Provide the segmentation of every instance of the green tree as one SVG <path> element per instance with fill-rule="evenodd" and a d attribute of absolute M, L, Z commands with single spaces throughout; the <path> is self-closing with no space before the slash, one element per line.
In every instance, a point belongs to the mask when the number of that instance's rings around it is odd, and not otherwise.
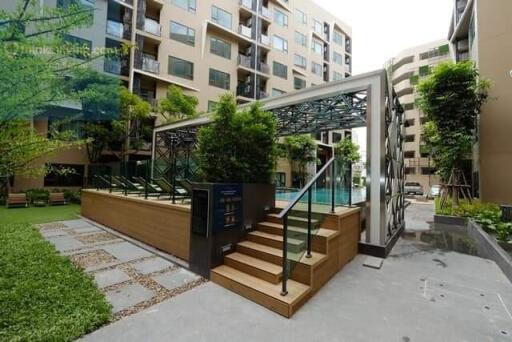
<path fill-rule="evenodd" d="M 294 165 L 298 175 L 301 189 L 305 185 L 308 174 L 307 168 L 309 164 L 318 162 L 317 161 L 316 153 L 317 147 L 316 143 L 310 135 L 298 135 L 294 136 L 289 136 L 284 139 L 284 145 L 289 160 Z"/>
<path fill-rule="evenodd" d="M 347 172 L 352 166 L 353 163 L 358 163 L 361 159 L 361 155 L 359 151 L 359 146 L 353 142 L 351 138 L 345 138 L 335 145 L 335 154 L 337 158 L 336 163 L 339 170 L 342 176 L 343 182 L 346 187 L 350 185 L 350 181 Z"/>
<path fill-rule="evenodd" d="M 276 156 L 276 119 L 272 114 L 263 110 L 259 104 L 255 103 L 245 110 L 237 112 L 235 99 L 232 94 L 226 94 L 221 98 L 216 110 L 213 122 L 198 131 L 198 149 L 197 154 L 200 173 L 205 181 L 224 183 L 228 182 L 251 183 L 271 183 Z"/>
<path fill-rule="evenodd" d="M 417 102 L 419 107 L 425 114 L 428 121 L 424 128 L 424 139 L 427 149 L 442 180 L 446 183 L 452 174 L 459 175 L 463 162 L 471 151 L 476 120 L 483 104 L 487 101 L 490 84 L 487 80 L 482 80 L 479 76 L 478 70 L 472 62 L 464 62 L 462 63 L 443 63 L 434 68 L 432 74 L 418 85 L 419 98 Z M 454 192 L 453 202 L 457 205 L 458 201 L 458 192 Z M 459 183 L 459 179 L 452 179 L 452 182 Z"/>
<path fill-rule="evenodd" d="M 170 123 L 195 117 L 197 113 L 196 109 L 198 104 L 198 100 L 196 97 L 184 94 L 182 88 L 172 85 L 168 89 L 167 96 L 159 102 L 158 113 L 164 118 L 167 123 Z"/>

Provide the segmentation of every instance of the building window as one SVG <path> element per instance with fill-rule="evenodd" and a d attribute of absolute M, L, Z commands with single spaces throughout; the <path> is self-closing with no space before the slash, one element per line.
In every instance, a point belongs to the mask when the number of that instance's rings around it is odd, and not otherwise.
<path fill-rule="evenodd" d="M 221 39 L 213 37 L 210 37 L 210 52 L 213 54 L 229 59 L 231 59 L 231 44 Z"/>
<path fill-rule="evenodd" d="M 294 65 L 299 67 L 303 69 L 307 69 L 307 62 L 306 58 L 298 54 L 295 54 L 294 57 Z"/>
<path fill-rule="evenodd" d="M 343 56 L 340 54 L 336 52 L 333 52 L 333 62 L 337 64 L 342 65 L 343 63 Z"/>
<path fill-rule="evenodd" d="M 211 17 L 213 22 L 229 29 L 233 28 L 232 27 L 232 14 L 222 9 L 215 6 L 212 6 L 212 10 Z"/>
<path fill-rule="evenodd" d="M 50 169 L 56 170 L 47 174 L 44 179 L 44 187 L 82 187 L 84 184 L 84 165 L 70 164 L 50 164 Z M 67 173 L 58 172 L 56 171 L 64 169 L 71 171 L 71 173 L 65 172 Z"/>
<path fill-rule="evenodd" d="M 414 175 L 416 172 L 416 168 L 414 167 L 405 167 L 405 174 L 408 175 Z"/>
<path fill-rule="evenodd" d="M 303 34 L 299 32 L 295 31 L 295 43 L 301 46 L 306 47 L 307 47 L 307 39 L 306 35 Z"/>
<path fill-rule="evenodd" d="M 314 19 L 313 26 L 313 30 L 317 33 L 322 35 L 323 33 L 323 27 L 322 23 Z"/>
<path fill-rule="evenodd" d="M 332 133 L 332 143 L 334 144 L 339 143 L 342 139 L 342 135 L 341 133 L 333 132 Z"/>
<path fill-rule="evenodd" d="M 419 69 L 419 76 L 422 77 L 429 75 L 431 71 L 429 65 L 424 65 L 426 66 L 421 66 Z"/>
<path fill-rule="evenodd" d="M 322 56 L 323 52 L 323 46 L 322 42 L 319 41 L 315 39 L 313 39 L 312 42 L 312 50 L 313 50 L 315 54 Z"/>
<path fill-rule="evenodd" d="M 288 41 L 276 35 L 274 35 L 273 38 L 273 47 L 278 50 L 287 53 L 288 51 Z"/>
<path fill-rule="evenodd" d="M 318 64 L 319 63 L 312 62 L 312 73 L 316 75 L 321 77 L 322 75 L 322 65 Z"/>
<path fill-rule="evenodd" d="M 288 16 L 284 13 L 276 8 L 275 10 L 274 8 L 274 22 L 278 24 L 283 27 L 288 27 Z"/>
<path fill-rule="evenodd" d="M 286 185 L 286 173 L 282 172 L 276 172 L 275 175 L 275 186 L 278 187 L 285 187 Z"/>
<path fill-rule="evenodd" d="M 196 0 L 171 0 L 171 3 L 176 6 L 181 8 L 187 11 L 195 13 L 196 11 Z"/>
<path fill-rule="evenodd" d="M 305 13 L 298 9 L 295 10 L 295 15 L 296 23 L 300 24 L 307 25 L 307 16 Z"/>
<path fill-rule="evenodd" d="M 274 88 L 272 88 L 272 96 L 278 96 L 286 93 L 287 92 Z"/>
<path fill-rule="evenodd" d="M 430 175 L 435 174 L 435 169 L 431 167 L 421 167 L 421 174 L 424 175 Z"/>
<path fill-rule="evenodd" d="M 415 158 L 415 151 L 405 151 L 404 154 L 404 158 Z"/>
<path fill-rule="evenodd" d="M 63 34 L 63 39 L 66 45 L 67 54 L 68 56 L 84 60 L 89 58 L 91 54 L 92 48 L 92 41 L 88 40 L 67 34 Z"/>
<path fill-rule="evenodd" d="M 343 74 L 339 73 L 335 71 L 333 73 L 333 81 L 338 81 L 343 79 Z"/>
<path fill-rule="evenodd" d="M 405 142 L 414 142 L 415 140 L 415 135 L 406 135 L 405 138 Z"/>
<path fill-rule="evenodd" d="M 415 119 L 408 119 L 404 121 L 405 128 L 406 127 L 411 127 L 415 125 Z"/>
<path fill-rule="evenodd" d="M 193 46 L 195 45 L 195 30 L 191 28 L 173 21 L 171 21 L 170 28 L 170 38 L 177 41 Z"/>
<path fill-rule="evenodd" d="M 178 58 L 169 55 L 168 73 L 175 76 L 191 80 L 193 80 L 194 76 L 194 63 Z"/>
<path fill-rule="evenodd" d="M 296 77 L 294 79 L 294 89 L 298 90 L 306 87 L 306 81 L 300 78 Z"/>
<path fill-rule="evenodd" d="M 343 45 L 343 34 L 340 32 L 336 30 L 334 30 L 333 33 L 333 42 L 341 46 Z"/>
<path fill-rule="evenodd" d="M 230 74 L 214 69 L 210 69 L 209 72 L 209 85 L 228 90 L 230 89 Z"/>
<path fill-rule="evenodd" d="M 217 107 L 218 103 L 219 102 L 209 100 L 208 103 L 208 107 L 207 111 L 210 113 L 215 111 Z"/>
<path fill-rule="evenodd" d="M 286 79 L 287 79 L 287 70 L 288 70 L 286 65 L 273 61 L 273 75 Z"/>
<path fill-rule="evenodd" d="M 443 45 L 420 54 L 420 60 L 423 60 L 433 58 L 440 56 L 443 56 L 449 54 L 449 46 L 450 45 L 447 44 Z"/>

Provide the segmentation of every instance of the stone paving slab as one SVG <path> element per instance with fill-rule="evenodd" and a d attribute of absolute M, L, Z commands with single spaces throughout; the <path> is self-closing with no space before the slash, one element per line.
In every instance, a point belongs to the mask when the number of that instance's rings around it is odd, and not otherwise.
<path fill-rule="evenodd" d="M 132 265 L 138 272 L 145 275 L 159 271 L 163 270 L 170 267 L 174 266 L 176 265 L 168 261 L 158 257 L 153 259 L 145 260 L 140 262 L 134 263 Z"/>
<path fill-rule="evenodd" d="M 129 285 L 116 290 L 110 291 L 106 293 L 106 297 L 108 301 L 112 304 L 113 308 L 113 312 L 116 313 L 128 308 L 141 302 L 151 299 L 154 295 L 153 291 L 150 290 L 139 284 L 132 284 L 134 285 Z"/>
<path fill-rule="evenodd" d="M 121 261 L 126 262 L 147 257 L 153 256 L 154 254 L 136 246 L 135 246 L 128 242 L 118 243 L 118 244 L 102 246 L 102 250 L 103 249 L 116 258 Z"/>
<path fill-rule="evenodd" d="M 77 240 L 72 237 L 65 235 L 61 236 L 57 236 L 49 237 L 48 240 L 54 245 L 56 249 L 62 252 L 77 249 L 84 247 L 84 244 Z"/>
<path fill-rule="evenodd" d="M 176 270 L 156 276 L 152 278 L 157 282 L 166 288 L 170 290 L 180 287 L 199 279 L 199 276 L 187 270 L 179 268 L 181 269 Z"/>
<path fill-rule="evenodd" d="M 104 232 L 100 228 L 89 225 L 90 226 L 76 227 L 72 229 L 78 234 L 82 234 L 100 232 Z"/>
<path fill-rule="evenodd" d="M 83 219 L 77 219 L 75 220 L 61 221 L 57 223 L 62 223 L 68 227 L 71 228 L 76 229 L 74 228 L 91 227 L 95 227 Z"/>
<path fill-rule="evenodd" d="M 127 281 L 131 279 L 126 273 L 119 269 L 115 268 L 114 269 L 110 269 L 94 273 L 94 277 L 98 287 L 102 288 L 121 283 Z"/>
<path fill-rule="evenodd" d="M 48 239 L 49 238 L 55 237 L 58 236 L 66 236 L 67 234 L 68 233 L 64 230 L 49 230 L 45 231 L 42 231 L 40 232 L 42 236 Z"/>

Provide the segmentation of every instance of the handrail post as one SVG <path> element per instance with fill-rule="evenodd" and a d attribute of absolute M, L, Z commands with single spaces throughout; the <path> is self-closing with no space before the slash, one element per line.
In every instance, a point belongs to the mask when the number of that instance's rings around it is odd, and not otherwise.
<path fill-rule="evenodd" d="M 109 193 L 112 193 L 113 176 L 113 171 L 111 167 L 110 169 L 110 175 L 109 184 L 110 182 L 109 187 Z"/>
<path fill-rule="evenodd" d="M 285 296 L 288 294 L 287 287 L 288 274 L 287 259 L 287 247 L 288 225 L 288 214 L 286 214 L 283 218 L 283 243 L 282 250 L 283 248 L 282 263 L 283 267 L 282 274 L 282 287 L 281 296 Z"/>
<path fill-rule="evenodd" d="M 331 213 L 335 213 L 335 193 L 336 179 L 336 175 L 335 173 L 336 169 L 335 164 L 336 166 L 336 161 L 332 161 L 334 162 L 331 165 L 331 209 Z"/>
<path fill-rule="evenodd" d="M 127 174 L 127 164 L 122 164 L 120 165 L 122 166 L 124 165 L 124 169 L 123 171 L 125 179 L 124 180 L 126 181 L 128 179 Z M 127 196 L 128 194 L 127 184 L 126 182 L 123 182 L 124 186 L 124 195 Z"/>
<path fill-rule="evenodd" d="M 311 217 L 312 215 L 312 191 L 311 187 L 308 191 L 308 223 L 307 244 L 307 252 L 306 256 L 307 258 L 311 258 L 312 257 L 311 253 L 312 227 Z"/>
<path fill-rule="evenodd" d="M 145 176 L 145 181 L 144 185 L 145 191 L 145 198 L 147 201 L 148 197 L 148 192 L 149 174 L 149 163 L 145 162 L 144 164 Z"/>
<path fill-rule="evenodd" d="M 352 175 L 353 177 L 352 170 L 352 164 L 353 163 L 349 162 L 349 177 L 348 181 L 349 197 L 349 202 L 348 204 L 350 208 L 352 205 Z"/>

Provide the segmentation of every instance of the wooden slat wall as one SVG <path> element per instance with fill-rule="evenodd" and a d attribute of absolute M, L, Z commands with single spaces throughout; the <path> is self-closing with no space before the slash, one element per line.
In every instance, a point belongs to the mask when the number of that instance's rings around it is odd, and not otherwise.
<path fill-rule="evenodd" d="M 113 194 L 91 190 L 83 190 L 82 195 L 81 215 L 83 216 L 168 253 L 188 261 L 189 257 L 190 228 L 190 209 L 183 206 L 173 206 L 172 204 Z"/>

